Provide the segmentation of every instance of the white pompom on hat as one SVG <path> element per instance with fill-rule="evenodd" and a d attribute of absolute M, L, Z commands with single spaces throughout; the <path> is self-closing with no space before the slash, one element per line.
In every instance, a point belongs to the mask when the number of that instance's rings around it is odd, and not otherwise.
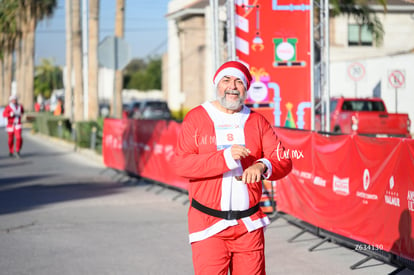
<path fill-rule="evenodd" d="M 13 95 L 15 94 L 12 95 L 9 97 L 9 101 L 16 100 L 18 99 L 17 95 Z"/>
<path fill-rule="evenodd" d="M 217 70 L 213 78 L 213 84 L 214 84 L 216 88 L 218 84 L 221 79 L 225 76 L 231 76 L 236 77 L 242 80 L 247 91 L 249 89 L 252 78 L 252 77 L 248 68 L 240 62 L 236 61 L 228 61 L 220 66 Z"/>

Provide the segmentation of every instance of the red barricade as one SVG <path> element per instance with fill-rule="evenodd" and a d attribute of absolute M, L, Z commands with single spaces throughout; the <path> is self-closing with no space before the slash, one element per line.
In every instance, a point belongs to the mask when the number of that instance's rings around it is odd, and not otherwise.
<path fill-rule="evenodd" d="M 102 153 L 105 166 L 125 171 L 176 187 L 186 190 L 188 189 L 188 180 L 176 175 L 170 165 L 170 161 L 176 144 L 181 125 L 173 121 L 168 121 L 160 120 L 156 121 L 146 120 L 127 120 L 105 119 L 104 123 Z"/>
<path fill-rule="evenodd" d="M 414 260 L 414 239 L 412 235 L 414 206 L 414 141 L 410 139 L 390 138 L 374 138 L 347 135 L 327 137 L 316 133 L 283 129 L 278 129 L 278 133 L 284 144 L 286 149 L 300 151 L 300 159 L 292 156 L 294 169 L 290 175 L 278 182 L 277 189 L 277 207 L 279 211 L 288 213 L 302 220 L 329 231 L 370 245 L 369 250 L 385 250 L 408 259 Z"/>
<path fill-rule="evenodd" d="M 278 128 L 277 132 L 287 150 L 285 154 L 280 154 L 279 158 L 290 157 L 293 161 L 293 170 L 287 177 L 277 182 L 274 192 L 277 196 L 277 209 L 323 229 L 371 245 L 371 250 L 379 249 L 391 252 L 407 259 L 414 260 L 414 238 L 412 234 L 414 209 L 414 140 L 394 138 L 373 138 L 358 136 L 326 136 L 311 132 Z M 103 156 L 105 166 L 132 173 L 186 190 L 188 189 L 188 181 L 176 175 L 169 164 L 181 125 L 173 121 L 126 120 L 104 119 Z"/>

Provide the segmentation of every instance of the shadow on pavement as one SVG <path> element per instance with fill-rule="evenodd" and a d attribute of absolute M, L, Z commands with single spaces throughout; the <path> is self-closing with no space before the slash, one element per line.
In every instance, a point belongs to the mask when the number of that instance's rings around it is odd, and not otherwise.
<path fill-rule="evenodd" d="M 124 186 L 112 183 L 100 183 L 79 182 L 75 183 L 59 183 L 58 185 L 44 184 L 46 185 L 39 184 L 6 189 L 7 190 L 0 191 L 0 215 L 29 210 L 44 206 L 50 204 L 59 202 L 83 199 L 110 195 L 119 193 Z"/>
<path fill-rule="evenodd" d="M 10 177 L 1 177 L 0 180 L 0 195 L 2 191 L 4 188 L 4 187 L 15 184 L 20 184 L 28 182 L 34 181 L 51 177 L 56 176 L 56 174 L 51 174 L 49 175 L 32 175 L 28 176 Z"/>
<path fill-rule="evenodd" d="M 22 151 L 22 154 L 21 159 L 33 157 L 37 158 L 48 157 L 63 156 L 71 154 L 71 152 L 52 152 L 54 153 L 49 152 L 45 153 L 45 152 L 27 152 Z"/>
<path fill-rule="evenodd" d="M 0 164 L 0 168 L 7 168 L 21 166 L 28 165 L 32 163 L 32 161 L 26 161 L 19 159 L 20 160 L 15 159 L 17 160 L 13 160 L 7 163 L 2 163 Z"/>

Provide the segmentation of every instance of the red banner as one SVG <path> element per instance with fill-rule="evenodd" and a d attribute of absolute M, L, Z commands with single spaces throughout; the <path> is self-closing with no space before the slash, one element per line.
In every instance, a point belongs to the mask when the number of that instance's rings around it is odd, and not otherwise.
<path fill-rule="evenodd" d="M 379 249 L 391 252 L 408 259 L 414 260 L 414 238 L 412 234 L 414 210 L 414 141 L 410 139 L 386 138 L 372 138 L 360 136 L 332 136 L 328 137 L 314 133 L 278 129 L 279 135 L 284 143 L 285 148 L 291 151 L 299 151 L 301 157 L 297 158 L 293 157 L 293 171 L 289 176 L 279 182 L 277 186 L 277 202 L 278 210 L 292 215 L 302 220 L 329 231 L 371 245 L 370 249 L 375 250 Z"/>
<path fill-rule="evenodd" d="M 248 97 L 246 103 L 250 103 L 274 125 L 302 129 L 311 129 L 311 72 L 312 66 L 311 62 L 310 19 L 310 0 L 237 0 L 236 5 L 236 54 L 239 60 L 248 65 L 254 80 L 248 92 Z"/>
<path fill-rule="evenodd" d="M 107 167 L 129 172 L 138 175 L 160 182 L 186 190 L 188 189 L 188 180 L 176 175 L 169 164 L 176 144 L 181 125 L 173 121 L 169 121 L 159 120 L 155 121 L 147 120 L 127 120 L 105 119 L 103 133 L 103 147 L 102 151 L 104 163 Z"/>
<path fill-rule="evenodd" d="M 381 249 L 414 261 L 414 239 L 412 229 L 414 225 L 414 140 L 395 138 L 374 138 L 344 135 L 329 137 L 312 132 L 278 128 L 276 130 L 287 151 L 283 154 L 279 151 L 279 158 L 290 157 L 293 161 L 293 170 L 287 177 L 275 183 L 266 182 L 262 202 L 262 206 L 265 212 L 272 212 L 272 207 L 267 199 L 272 196 L 272 192 L 276 193 L 278 211 L 287 213 L 322 229 L 371 245 L 370 249 Z M 106 166 L 138 175 L 183 189 L 188 191 L 188 180 L 176 176 L 169 163 L 174 150 L 181 125 L 172 121 L 120 120 L 104 119 L 103 158 Z"/>

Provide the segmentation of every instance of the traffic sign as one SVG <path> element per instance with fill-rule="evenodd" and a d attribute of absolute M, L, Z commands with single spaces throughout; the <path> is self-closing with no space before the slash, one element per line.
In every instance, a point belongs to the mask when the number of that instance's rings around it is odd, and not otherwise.
<path fill-rule="evenodd" d="M 404 88 L 405 86 L 405 72 L 402 70 L 393 70 L 389 72 L 388 78 L 388 82 L 391 88 Z"/>
<path fill-rule="evenodd" d="M 110 69 L 118 70 L 122 70 L 130 61 L 130 47 L 126 41 L 119 37 L 112 36 L 108 36 L 99 44 L 98 49 L 98 60 L 101 65 Z"/>
<path fill-rule="evenodd" d="M 347 71 L 348 75 L 352 80 L 356 82 L 361 80 L 364 78 L 365 74 L 365 70 L 364 65 L 358 62 L 353 62 L 348 66 Z"/>

